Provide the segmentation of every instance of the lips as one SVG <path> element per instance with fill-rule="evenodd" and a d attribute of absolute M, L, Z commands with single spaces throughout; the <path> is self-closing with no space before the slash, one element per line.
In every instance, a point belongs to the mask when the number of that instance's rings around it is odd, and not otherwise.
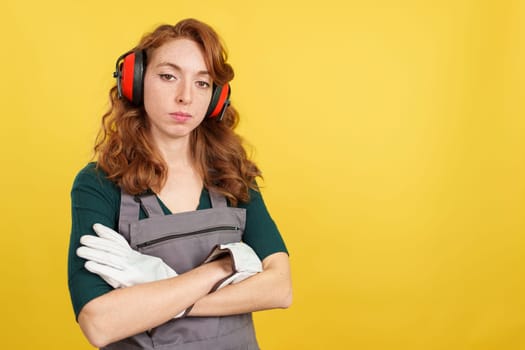
<path fill-rule="evenodd" d="M 186 113 L 182 112 L 175 112 L 169 114 L 172 119 L 178 122 L 184 122 L 188 120 L 192 117 L 191 114 Z"/>

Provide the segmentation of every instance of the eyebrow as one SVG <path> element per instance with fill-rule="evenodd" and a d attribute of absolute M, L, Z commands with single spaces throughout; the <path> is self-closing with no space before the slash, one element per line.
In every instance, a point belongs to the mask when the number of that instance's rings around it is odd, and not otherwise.
<path fill-rule="evenodd" d="M 182 71 L 181 67 L 173 63 L 169 62 L 162 62 L 157 65 L 157 67 L 169 66 L 176 70 L 181 71 Z M 208 71 L 206 70 L 202 70 L 197 72 L 198 75 L 210 75 Z"/>

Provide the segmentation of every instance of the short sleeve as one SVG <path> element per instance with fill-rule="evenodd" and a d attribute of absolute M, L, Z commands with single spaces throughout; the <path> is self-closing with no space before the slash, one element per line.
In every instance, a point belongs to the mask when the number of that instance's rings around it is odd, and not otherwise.
<path fill-rule="evenodd" d="M 250 202 L 238 206 L 246 209 L 246 225 L 243 237 L 243 241 L 252 247 L 261 260 L 274 253 L 283 252 L 288 253 L 286 246 L 276 224 L 270 215 L 267 209 L 260 191 L 250 190 Z"/>
<path fill-rule="evenodd" d="M 84 267 L 85 260 L 76 255 L 76 251 L 80 244 L 80 236 L 88 234 L 95 234 L 92 228 L 94 223 L 99 223 L 116 229 L 118 221 L 118 214 L 120 198 L 120 192 L 117 187 L 107 179 L 104 173 L 96 169 L 95 163 L 90 163 L 78 173 L 74 181 L 71 192 L 72 223 L 69 246 L 68 261 L 68 283 L 71 299 L 76 317 L 87 302 L 114 289 L 97 275 L 89 272 Z"/>

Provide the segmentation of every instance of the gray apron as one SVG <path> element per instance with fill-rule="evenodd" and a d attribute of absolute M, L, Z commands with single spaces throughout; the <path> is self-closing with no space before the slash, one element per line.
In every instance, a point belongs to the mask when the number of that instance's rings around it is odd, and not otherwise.
<path fill-rule="evenodd" d="M 224 196 L 210 192 L 212 208 L 169 215 L 164 215 L 156 196 L 151 192 L 138 196 L 132 196 L 122 191 L 119 222 L 119 231 L 128 241 L 133 249 L 145 254 L 159 257 L 179 274 L 186 272 L 200 265 L 215 245 L 240 241 L 244 230 L 246 217 L 245 209 L 228 207 Z M 258 349 L 251 313 L 231 316 L 213 317 L 189 317 L 171 320 L 153 329 L 108 345 L 103 350 L 159 349 L 168 350 L 189 350 Z M 147 218 L 139 220 L 140 207 L 146 212 Z"/>

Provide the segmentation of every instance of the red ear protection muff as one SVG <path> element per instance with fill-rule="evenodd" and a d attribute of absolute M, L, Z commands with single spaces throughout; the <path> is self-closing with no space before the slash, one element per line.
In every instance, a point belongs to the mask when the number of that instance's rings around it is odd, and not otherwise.
<path fill-rule="evenodd" d="M 113 75 L 117 80 L 118 97 L 120 98 L 124 97 L 138 107 L 142 102 L 143 92 L 143 77 L 146 65 L 145 60 L 146 62 L 145 52 L 141 50 L 137 50 L 135 51 L 130 51 L 122 55 L 117 59 L 116 66 L 116 70 Z"/>
<path fill-rule="evenodd" d="M 135 106 L 139 106 L 143 101 L 143 79 L 146 66 L 146 53 L 142 50 L 133 50 L 123 54 L 117 59 L 115 72 L 112 74 L 117 81 L 118 98 L 124 97 Z M 211 100 L 205 118 L 216 118 L 217 121 L 221 121 L 227 108 L 231 104 L 229 99 L 231 92 L 230 85 L 227 83 L 221 86 L 213 84 L 213 91 Z"/>
<path fill-rule="evenodd" d="M 231 104 L 229 99 L 231 91 L 229 84 L 225 84 L 220 86 L 214 84 L 213 92 L 209 107 L 206 113 L 206 118 L 217 118 L 216 121 L 221 121 L 227 108 Z"/>

